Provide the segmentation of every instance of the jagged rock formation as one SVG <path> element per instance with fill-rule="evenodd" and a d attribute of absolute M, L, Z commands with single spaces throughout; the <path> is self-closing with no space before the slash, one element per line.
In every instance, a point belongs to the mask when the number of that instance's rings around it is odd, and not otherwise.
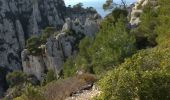
<path fill-rule="evenodd" d="M 21 56 L 21 52 L 25 47 L 25 43 L 26 39 L 32 35 L 38 35 L 42 29 L 48 26 L 52 26 L 58 28 L 59 28 L 64 24 L 65 6 L 63 0 L 0 0 L 0 68 L 8 70 L 21 70 L 22 68 Z M 2 75 L 0 75 L 0 97 L 2 93 L 2 91 L 4 90 L 5 78 L 6 73 Z"/>
<path fill-rule="evenodd" d="M 157 7 L 157 0 L 137 0 L 137 2 L 136 2 L 134 7 L 132 9 L 130 22 L 132 26 L 136 26 L 141 22 L 139 16 L 140 18 L 140 16 L 143 11 L 143 7 L 149 3 L 150 4 L 155 7 L 156 5 Z"/>
<path fill-rule="evenodd" d="M 52 26 L 57 28 L 61 27 L 64 23 L 65 5 L 63 1 L 64 0 L 0 0 L 0 36 L 1 34 L 0 41 L 0 67 L 7 67 L 12 70 L 20 70 L 21 68 L 21 63 L 20 54 L 21 50 L 25 47 L 25 42 L 28 37 L 32 35 L 38 35 L 42 29 L 48 26 Z"/>
<path fill-rule="evenodd" d="M 85 36 L 88 36 L 93 37 L 97 31 L 98 31 L 99 27 L 96 21 L 98 20 L 91 20 L 87 18 L 85 24 L 82 24 L 79 20 L 79 19 L 74 20 L 74 21 L 68 18 L 63 26 L 62 32 L 57 35 L 57 36 L 49 38 L 45 46 L 45 53 L 38 56 L 36 56 L 30 55 L 28 51 L 26 50 L 25 49 L 22 53 L 22 60 L 24 72 L 28 74 L 32 74 L 36 76 L 40 81 L 46 69 L 51 69 L 55 71 L 57 75 L 58 74 L 59 74 L 62 68 L 62 66 L 64 62 L 68 57 L 76 55 L 78 51 L 77 46 L 78 45 L 80 40 Z"/>

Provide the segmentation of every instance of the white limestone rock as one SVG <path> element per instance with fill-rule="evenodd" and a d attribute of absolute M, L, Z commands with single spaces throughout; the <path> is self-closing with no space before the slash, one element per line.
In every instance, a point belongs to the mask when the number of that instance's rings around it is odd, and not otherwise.
<path fill-rule="evenodd" d="M 61 27 L 64 23 L 65 10 L 64 9 L 66 8 L 63 0 L 0 0 L 0 67 L 6 67 L 12 70 L 15 70 L 22 69 L 22 63 L 20 55 L 22 50 L 25 48 L 25 43 L 27 38 L 33 35 L 39 35 L 42 29 L 43 29 L 48 26 L 57 27 L 55 28 Z M 48 19 L 50 15 L 51 19 Z"/>
<path fill-rule="evenodd" d="M 43 75 L 45 71 L 46 66 L 43 59 L 43 56 L 39 55 L 41 56 L 37 56 L 29 55 L 29 54 L 28 50 L 24 50 L 22 53 L 22 65 L 24 66 L 23 69 L 24 72 L 29 75 L 35 75 L 36 76 L 38 80 L 42 80 L 43 79 Z"/>

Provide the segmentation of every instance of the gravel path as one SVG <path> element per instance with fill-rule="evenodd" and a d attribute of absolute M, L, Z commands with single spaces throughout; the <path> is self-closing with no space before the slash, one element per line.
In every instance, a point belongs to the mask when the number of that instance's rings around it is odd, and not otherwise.
<path fill-rule="evenodd" d="M 81 93 L 80 94 L 76 94 L 73 96 L 66 99 L 64 100 L 90 100 L 94 97 L 100 94 L 101 93 L 98 89 L 93 86 L 94 87 L 90 90 L 85 90 Z"/>

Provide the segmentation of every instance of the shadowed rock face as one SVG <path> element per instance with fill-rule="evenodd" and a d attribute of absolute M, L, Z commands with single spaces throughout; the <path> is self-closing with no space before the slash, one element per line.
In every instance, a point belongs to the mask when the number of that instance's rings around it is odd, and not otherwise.
<path fill-rule="evenodd" d="M 8 69 L 1 67 L 0 68 L 0 99 L 3 95 L 3 91 L 4 92 L 6 88 L 7 90 L 7 85 L 6 81 L 5 77 L 6 79 L 6 76 Z"/>
<path fill-rule="evenodd" d="M 38 35 L 42 29 L 48 26 L 52 26 L 58 28 L 56 29 L 60 29 L 64 23 L 65 7 L 64 1 L 62 0 L 0 0 L 0 66 L 7 67 L 12 70 L 18 70 L 22 69 L 21 66 L 21 59 L 20 54 L 24 47 L 25 47 L 25 43 L 26 39 L 32 35 Z"/>
<path fill-rule="evenodd" d="M 2 96 L 7 84 L 5 81 L 5 79 L 7 71 L 6 69 L 13 70 L 22 70 L 21 52 L 25 47 L 25 43 L 27 38 L 28 38 L 32 35 L 39 35 L 41 30 L 48 26 L 56 27 L 57 29 L 61 29 L 64 23 L 65 7 L 64 1 L 62 0 L 0 0 L 0 97 Z"/>

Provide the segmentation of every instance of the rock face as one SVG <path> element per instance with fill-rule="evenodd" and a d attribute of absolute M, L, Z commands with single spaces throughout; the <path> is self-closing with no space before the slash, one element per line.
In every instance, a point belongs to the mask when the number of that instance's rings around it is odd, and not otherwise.
<path fill-rule="evenodd" d="M 0 99 L 3 95 L 3 93 L 7 88 L 7 83 L 5 82 L 6 78 L 5 80 L 6 76 L 8 70 L 9 69 L 0 67 Z"/>
<path fill-rule="evenodd" d="M 139 16 L 140 18 L 140 16 L 143 11 L 143 7 L 149 3 L 150 4 L 154 7 L 157 6 L 157 0 L 137 0 L 137 2 L 136 2 L 134 7 L 132 9 L 131 14 L 131 18 L 130 22 L 132 26 L 136 26 L 141 22 Z"/>
<path fill-rule="evenodd" d="M 63 1 L 64 0 L 0 0 L 0 50 L 0 67 L 6 67 L 12 70 L 20 70 L 21 68 L 21 60 L 20 53 L 25 46 L 25 40 L 32 35 L 38 35 L 42 29 L 48 26 L 52 26 L 57 28 L 61 28 L 61 27 L 64 23 L 65 5 Z"/>
<path fill-rule="evenodd" d="M 78 45 L 80 40 L 85 36 L 88 36 L 93 37 L 98 30 L 99 28 L 97 23 L 95 20 L 91 20 L 87 18 L 86 22 L 83 25 L 78 19 L 74 20 L 70 20 L 70 18 L 68 18 L 63 26 L 63 28 L 62 30 L 57 36 L 51 37 L 47 40 L 47 42 L 45 46 L 45 53 L 38 56 L 36 56 L 30 55 L 28 51 L 26 50 L 25 49 L 22 53 L 22 58 L 23 68 L 24 72 L 28 74 L 32 74 L 36 76 L 39 80 L 41 80 L 44 73 L 47 69 L 51 69 L 55 71 L 57 75 L 58 74 L 59 74 L 61 70 L 65 60 L 69 57 L 76 55 L 78 51 L 77 46 Z"/>

